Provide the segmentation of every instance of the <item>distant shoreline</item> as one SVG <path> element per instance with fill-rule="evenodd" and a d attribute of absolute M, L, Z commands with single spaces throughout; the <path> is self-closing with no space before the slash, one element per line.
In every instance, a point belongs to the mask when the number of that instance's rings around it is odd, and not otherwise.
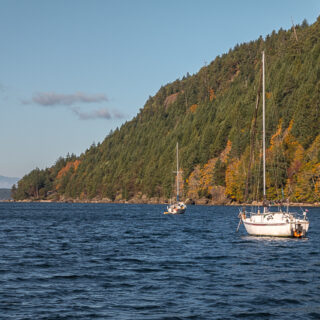
<path fill-rule="evenodd" d="M 168 202 L 143 201 L 139 201 L 135 202 L 131 201 L 115 201 L 93 200 L 76 200 L 72 199 L 64 200 L 29 200 L 0 200 L 0 202 L 24 203 L 70 203 L 97 204 L 102 203 L 109 204 L 151 204 L 168 205 Z M 230 203 L 215 203 L 213 202 L 203 203 L 203 201 L 199 202 L 195 201 L 196 202 L 187 204 L 189 206 L 197 205 L 204 206 L 231 206 L 229 207 L 235 206 L 258 207 L 262 207 L 262 203 L 247 204 L 234 202 Z M 320 207 L 320 203 L 289 203 L 289 207 Z M 288 204 L 277 205 L 279 204 L 271 204 L 270 207 L 277 207 L 279 206 L 284 207 Z"/>

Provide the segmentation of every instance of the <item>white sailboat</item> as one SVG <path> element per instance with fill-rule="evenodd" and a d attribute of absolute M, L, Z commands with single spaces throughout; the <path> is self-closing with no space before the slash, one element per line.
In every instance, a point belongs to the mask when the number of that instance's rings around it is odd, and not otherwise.
<path fill-rule="evenodd" d="M 179 156 L 178 147 L 178 143 L 177 141 L 176 150 L 176 154 L 177 158 L 176 160 L 177 164 L 176 179 L 176 202 L 167 206 L 167 211 L 164 212 L 164 214 L 184 214 L 186 210 L 187 207 L 184 202 L 180 201 L 179 198 L 179 173 L 180 175 L 179 166 Z"/>
<path fill-rule="evenodd" d="M 262 68 L 263 76 L 262 80 L 263 92 L 263 108 L 262 112 L 263 124 L 263 204 L 263 212 L 258 211 L 256 212 L 247 212 L 244 208 L 239 214 L 240 219 L 237 231 L 239 228 L 242 222 L 249 235 L 260 236 L 290 237 L 304 237 L 308 231 L 309 227 L 309 222 L 307 218 L 307 209 L 303 213 L 303 217 L 298 217 L 297 213 L 289 212 L 288 208 L 286 211 L 279 210 L 275 212 L 271 212 L 267 206 L 266 202 L 266 157 L 265 134 L 265 59 L 264 52 L 262 52 Z"/>

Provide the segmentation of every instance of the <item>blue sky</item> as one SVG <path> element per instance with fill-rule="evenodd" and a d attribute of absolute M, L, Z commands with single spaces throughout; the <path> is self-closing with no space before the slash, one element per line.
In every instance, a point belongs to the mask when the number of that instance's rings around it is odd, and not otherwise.
<path fill-rule="evenodd" d="M 196 73 L 204 64 L 212 61 L 216 56 L 226 52 L 237 44 L 257 39 L 260 35 L 265 36 L 275 30 L 292 28 L 291 17 L 296 25 L 305 19 L 312 24 L 320 14 L 320 0 L 239 1 L 235 0 L 216 1 L 194 0 L 89 0 L 85 1 L 79 0 L 0 0 L 0 171 L 0 175 L 21 177 L 36 167 L 41 169 L 52 166 L 59 156 L 65 156 L 68 152 L 80 155 L 94 142 L 101 142 L 109 132 L 136 115 L 150 95 L 154 95 L 162 85 L 182 77 L 187 73 Z"/>

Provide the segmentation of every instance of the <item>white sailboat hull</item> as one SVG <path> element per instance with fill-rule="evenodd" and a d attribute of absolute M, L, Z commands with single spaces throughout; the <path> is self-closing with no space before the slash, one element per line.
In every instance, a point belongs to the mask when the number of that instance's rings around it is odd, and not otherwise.
<path fill-rule="evenodd" d="M 174 204 L 167 207 L 167 211 L 163 213 L 168 214 L 184 214 L 186 210 L 186 208 L 187 208 L 185 204 L 181 202 L 182 203 L 176 204 Z"/>
<path fill-rule="evenodd" d="M 299 237 L 304 236 L 308 232 L 309 226 L 309 221 L 302 219 L 297 219 L 292 216 L 292 214 L 276 213 L 270 213 L 266 214 L 255 214 L 248 218 L 242 217 L 242 221 L 248 234 L 256 236 L 264 236 L 287 237 L 297 236 Z"/>

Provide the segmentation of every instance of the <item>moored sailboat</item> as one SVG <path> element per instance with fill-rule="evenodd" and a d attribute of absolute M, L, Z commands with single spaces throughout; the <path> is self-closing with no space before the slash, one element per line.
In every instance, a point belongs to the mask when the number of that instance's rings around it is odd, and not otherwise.
<path fill-rule="evenodd" d="M 303 217 L 298 217 L 297 213 L 289 212 L 288 208 L 286 211 L 279 210 L 275 212 L 271 212 L 267 204 L 266 195 L 266 167 L 265 124 L 265 55 L 262 51 L 262 71 L 263 105 L 262 109 L 263 131 L 263 136 L 262 140 L 263 148 L 263 212 L 258 211 L 256 212 L 248 212 L 245 208 L 240 211 L 239 216 L 240 219 L 237 231 L 238 230 L 242 222 L 246 230 L 249 235 L 260 236 L 291 237 L 305 237 L 309 228 L 309 222 L 307 218 L 307 209 L 303 213 Z"/>
<path fill-rule="evenodd" d="M 177 164 L 176 179 L 176 201 L 168 206 L 167 207 L 167 211 L 164 212 L 164 214 L 184 214 L 186 210 L 187 207 L 185 203 L 179 199 L 179 188 L 180 190 L 179 181 L 179 173 L 180 175 L 179 166 L 179 156 L 178 143 L 177 141 L 176 150 L 176 154 L 177 158 L 176 160 Z"/>

